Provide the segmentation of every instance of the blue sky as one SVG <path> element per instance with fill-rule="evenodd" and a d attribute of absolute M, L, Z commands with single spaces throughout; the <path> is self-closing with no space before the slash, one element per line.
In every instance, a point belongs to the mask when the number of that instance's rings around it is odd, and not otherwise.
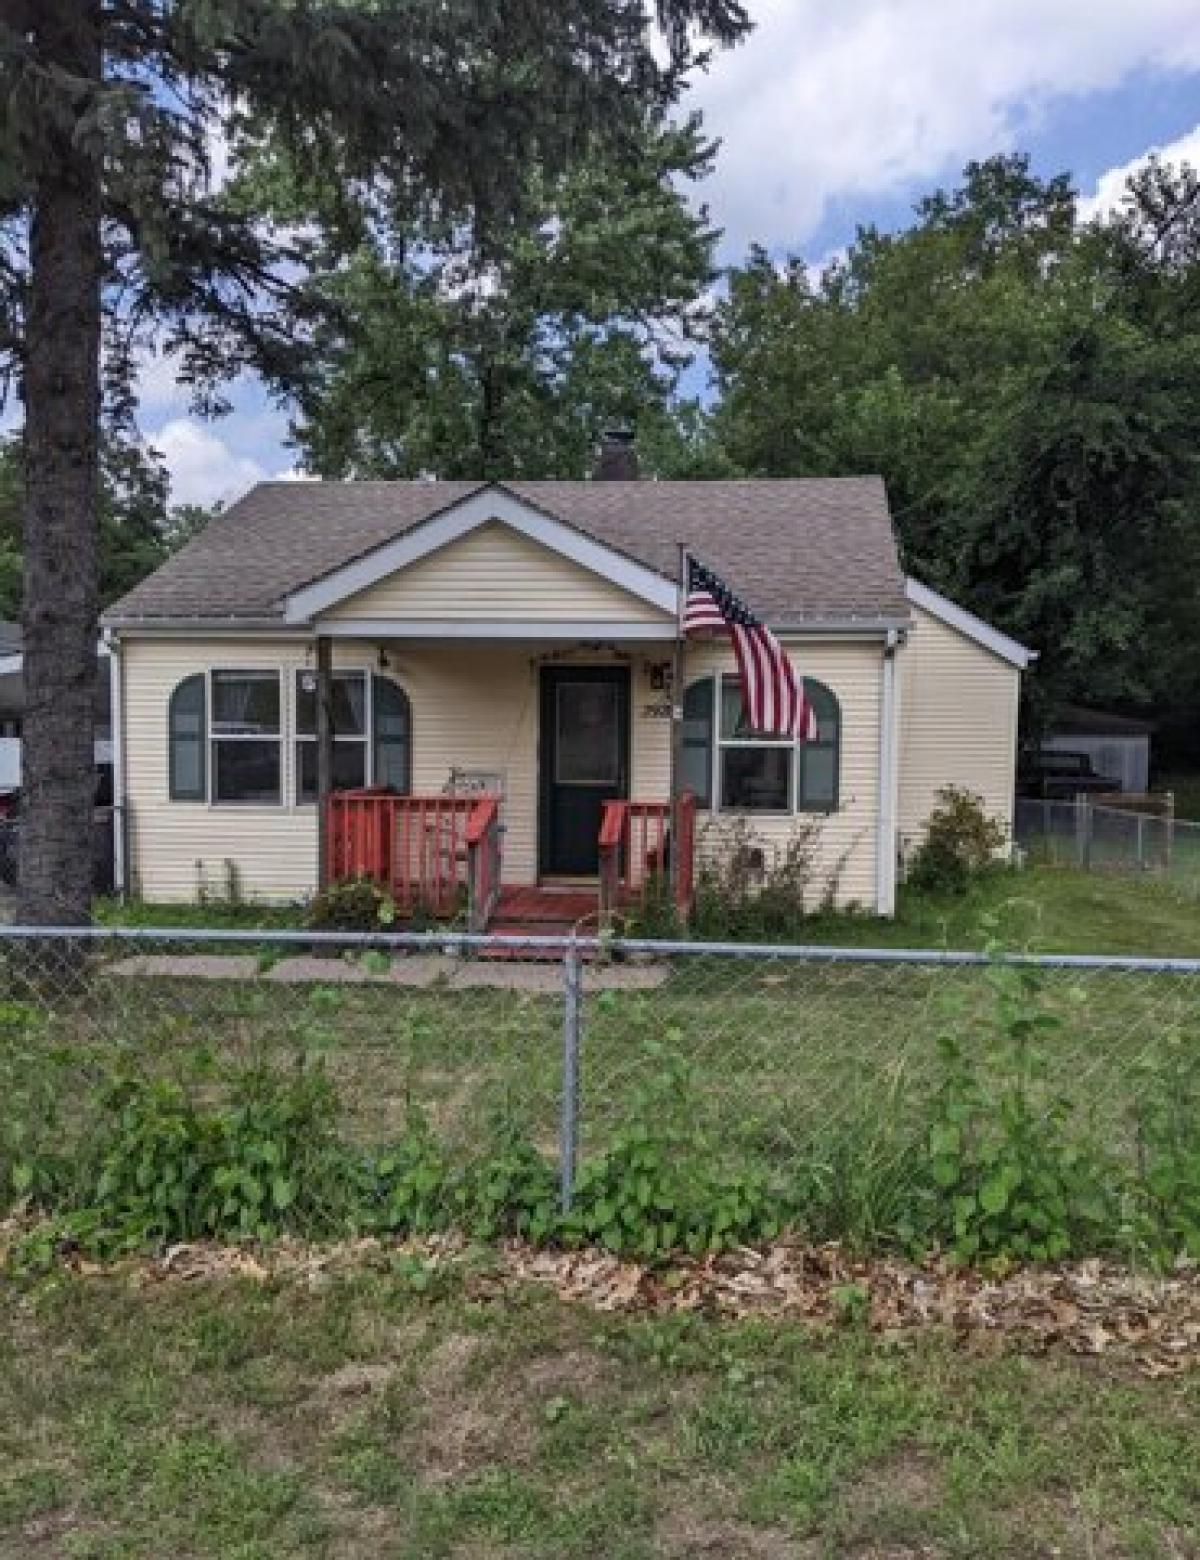
<path fill-rule="evenodd" d="M 1041 173 L 1071 171 L 1083 196 L 1100 206 L 1115 202 L 1128 171 L 1153 148 L 1200 167 L 1200 0 L 837 0 L 747 0 L 758 29 L 746 45 L 716 60 L 693 94 L 710 130 L 724 142 L 716 173 L 701 193 L 726 235 L 722 258 L 735 261 L 753 239 L 817 262 L 849 241 L 858 223 L 903 224 L 918 196 L 953 179 L 965 161 L 1001 150 L 1026 149 Z M 286 446 L 286 412 L 272 407 L 252 382 L 235 386 L 233 414 L 212 424 L 190 417 L 169 363 L 154 362 L 142 377 L 142 429 L 168 460 L 177 501 L 230 500 L 258 479 L 290 473 L 296 456 Z"/>

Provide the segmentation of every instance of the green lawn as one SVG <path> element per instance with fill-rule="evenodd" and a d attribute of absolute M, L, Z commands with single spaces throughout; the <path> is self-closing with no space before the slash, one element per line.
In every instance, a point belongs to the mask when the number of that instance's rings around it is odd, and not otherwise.
<path fill-rule="evenodd" d="M 1045 952 L 1129 954 L 1200 957 L 1200 902 L 1152 879 L 1032 865 L 1021 871 L 1003 871 L 979 881 L 965 895 L 934 895 L 901 887 L 895 919 L 830 917 L 813 920 L 810 941 L 859 946 L 977 948 L 987 936 L 998 936 L 1007 946 Z"/>
<path fill-rule="evenodd" d="M 921 893 L 901 886 L 896 917 L 887 921 L 871 915 L 814 915 L 807 925 L 804 940 L 824 945 L 935 948 L 978 948 L 989 937 L 997 934 L 1012 946 L 1051 952 L 1101 952 L 1127 954 L 1200 956 L 1200 911 L 1195 900 L 1155 881 L 1102 873 L 1086 874 L 1067 868 L 1032 866 L 1020 872 L 1000 872 L 981 881 L 963 896 Z M 294 928 L 303 924 L 300 909 L 249 904 L 166 905 L 101 901 L 96 916 L 103 925 L 147 927 L 204 927 L 272 930 Z"/>
<path fill-rule="evenodd" d="M 58 1276 L 0 1292 L 0 1555 L 159 1560 L 179 1555 L 264 1560 L 295 1556 L 486 1560 L 774 1560 L 853 1556 L 866 1560 L 1194 1556 L 1200 1538 L 1200 1376 L 1147 1382 L 1122 1369 L 1060 1355 L 1020 1358 L 930 1337 L 902 1346 L 852 1331 L 821 1335 L 800 1325 L 606 1317 L 535 1292 L 440 1276 L 419 1292 L 411 1276 L 396 1271 L 321 1280 L 150 1284 Z"/>
<path fill-rule="evenodd" d="M 126 970 L 103 959 L 33 989 L 34 1007 L 0 1008 L 0 1090 L 26 1102 L 37 1133 L 53 1147 L 89 1123 L 99 1081 L 116 1077 L 169 1078 L 197 1097 L 217 1092 L 256 1063 L 285 1068 L 300 1058 L 320 1060 L 337 1089 L 344 1133 L 365 1144 L 385 1145 L 402 1136 L 416 1106 L 456 1156 L 472 1154 L 501 1121 L 519 1128 L 551 1157 L 557 1152 L 561 1099 L 563 1015 L 561 972 L 551 964 L 506 982 L 505 968 L 436 957 L 432 986 L 394 985 L 386 966 L 379 979 L 351 985 L 320 978 L 286 984 L 287 962 L 246 979 L 200 978 L 184 958 L 171 966 Z M 985 1077 L 1008 1054 L 987 969 L 682 957 L 648 970 L 619 965 L 610 974 L 652 981 L 645 989 L 600 989 L 610 972 L 590 969 L 585 976 L 580 1094 L 581 1148 L 585 1157 L 605 1151 L 663 1070 L 662 1045 L 687 1063 L 691 1080 L 654 1108 L 707 1131 L 730 1166 L 753 1167 L 785 1181 L 811 1164 L 869 1163 L 881 1195 L 891 1195 L 923 1134 L 942 1073 L 938 1037 L 952 1033 L 978 1057 Z M 1134 1113 L 1148 1070 L 1165 1061 L 1174 1043 L 1200 1034 L 1200 977 L 1068 970 L 1047 973 L 1040 998 L 1059 1024 L 1045 1039 L 1046 1065 L 1035 1086 L 1047 1109 L 1061 1096 L 1074 1106 L 1070 1124 L 1115 1152 L 1134 1154 Z M 1142 889 L 1142 938 L 1126 937 L 1138 952 L 1185 952 L 1178 906 Z M 998 903 L 996 884 L 952 912 L 976 918 Z M 1091 898 L 1091 881 L 1062 877 L 1096 921 L 1106 909 Z M 1019 904 L 1003 912 L 1031 934 L 1035 910 Z M 1065 896 L 1051 902 L 1061 929 L 1072 924 Z M 1157 910 L 1178 940 L 1145 930 Z M 908 943 L 903 919 L 892 937 Z M 1067 946 L 1097 946 L 1081 935 Z"/>
<path fill-rule="evenodd" d="M 400 1261 L 380 1271 L 246 1282 L 0 1276 L 0 1557 L 314 1556 L 462 1560 L 675 1560 L 933 1560 L 1185 1556 L 1200 1554 L 1200 1374 L 1149 1382 L 1127 1368 L 1063 1353 L 1019 1358 L 962 1338 L 820 1333 L 798 1322 L 606 1317 L 490 1278 L 482 1252 L 475 1268 L 437 1276 Z M 206 1098 L 248 1064 L 320 1057 L 337 1087 L 345 1133 L 365 1143 L 394 1139 L 418 1104 L 449 1144 L 474 1149 L 499 1113 L 554 1152 L 560 1099 L 561 999 L 553 967 L 542 989 L 465 986 L 477 967 L 446 959 L 434 987 L 280 983 L 278 968 L 243 981 L 70 965 L 31 990 L 26 966 L 0 967 L 0 1084 L 8 1116 L 60 1143 L 89 1114 L 100 1082 L 127 1073 L 171 1078 Z M 588 972 L 582 1062 L 582 1154 L 608 1144 L 665 1043 L 693 1062 L 694 1092 L 672 1104 L 734 1160 L 790 1174 L 838 1135 L 883 1195 L 902 1180 L 905 1127 L 930 1097 L 940 1031 L 986 1048 L 996 1043 L 995 1002 L 985 973 L 701 960 L 677 963 L 659 987 L 604 992 Z M 1196 953 L 1197 908 L 1147 884 L 1036 870 L 993 878 L 959 901 L 904 896 L 895 925 L 844 917 L 813 925 L 824 941 L 977 946 L 989 927 L 1019 946 L 1154 953 Z M 1047 1094 L 1068 1093 L 1111 1147 L 1128 1146 L 1138 1067 L 1177 1037 L 1200 1035 L 1200 980 L 1067 972 L 1049 977 L 1044 999 L 1062 1023 L 1049 1037 Z"/>

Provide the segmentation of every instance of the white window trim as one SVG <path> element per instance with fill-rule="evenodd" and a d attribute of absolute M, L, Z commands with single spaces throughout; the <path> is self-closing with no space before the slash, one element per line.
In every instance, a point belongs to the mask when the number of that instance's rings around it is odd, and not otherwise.
<path fill-rule="evenodd" d="M 257 666 L 237 664 L 233 665 L 208 666 L 205 670 L 207 769 L 207 806 L 211 809 L 233 808 L 237 809 L 258 808 L 275 810 L 284 808 L 287 793 L 284 744 L 287 726 L 286 683 L 286 668 L 281 666 Z M 232 676 L 276 676 L 279 684 L 279 731 L 273 735 L 221 733 L 214 732 L 213 674 L 226 674 Z M 216 795 L 216 779 L 215 744 L 220 741 L 275 741 L 279 751 L 279 795 L 276 801 L 220 799 Z"/>
<path fill-rule="evenodd" d="M 801 766 L 799 751 L 802 745 L 798 739 L 792 741 L 751 738 L 726 738 L 722 735 L 721 714 L 721 689 L 726 681 L 737 682 L 737 674 L 721 671 L 703 673 L 695 682 L 710 680 L 712 685 L 712 748 L 709 815 L 773 819 L 807 816 L 822 817 L 835 816 L 841 809 L 841 772 L 834 773 L 836 803 L 830 807 L 801 806 L 799 794 Z M 760 750 L 782 749 L 791 753 L 789 786 L 790 804 L 787 809 L 756 809 L 726 805 L 723 796 L 721 752 L 726 748 Z M 839 705 L 838 741 L 834 746 L 840 772 L 842 728 L 842 701 L 830 690 Z"/>
<path fill-rule="evenodd" d="M 362 675 L 365 680 L 365 722 L 362 736 L 335 736 L 335 742 L 361 742 L 366 744 L 364 763 L 364 786 L 374 785 L 374 690 L 373 679 L 376 674 L 373 666 L 363 663 L 350 666 L 335 666 L 332 671 L 335 680 L 340 675 Z M 315 811 L 317 801 L 301 799 L 299 765 L 295 759 L 295 746 L 301 742 L 316 742 L 316 735 L 302 734 L 299 729 L 298 716 L 298 678 L 306 672 L 316 674 L 310 666 L 295 666 L 291 682 L 291 731 L 292 765 L 290 805 L 292 810 L 306 812 Z"/>

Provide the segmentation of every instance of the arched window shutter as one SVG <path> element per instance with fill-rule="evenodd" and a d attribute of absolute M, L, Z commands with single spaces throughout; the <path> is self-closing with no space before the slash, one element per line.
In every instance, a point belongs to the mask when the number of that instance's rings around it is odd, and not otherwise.
<path fill-rule="evenodd" d="M 817 739 L 799 744 L 798 806 L 801 811 L 832 812 L 838 809 L 840 797 L 840 754 L 841 722 L 840 705 L 835 695 L 826 685 L 811 678 L 805 678 L 805 692 L 817 718 Z"/>
<path fill-rule="evenodd" d="M 375 676 L 373 680 L 374 757 L 373 776 L 375 785 L 386 786 L 400 794 L 407 794 L 411 788 L 411 709 L 408 697 L 400 686 L 388 678 Z"/>
<path fill-rule="evenodd" d="M 692 683 L 685 691 L 683 704 L 682 753 L 682 787 L 695 795 L 698 806 L 704 811 L 712 808 L 714 690 L 711 676 Z"/>
<path fill-rule="evenodd" d="M 174 801 L 205 801 L 207 796 L 207 736 L 206 681 L 204 674 L 194 674 L 182 680 L 173 691 L 169 705 L 169 798 Z"/>

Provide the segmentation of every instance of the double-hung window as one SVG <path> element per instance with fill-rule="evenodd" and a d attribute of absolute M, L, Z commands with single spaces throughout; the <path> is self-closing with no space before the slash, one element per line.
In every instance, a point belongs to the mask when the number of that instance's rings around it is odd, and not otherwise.
<path fill-rule="evenodd" d="M 295 676 L 294 722 L 284 730 L 280 671 L 219 669 L 187 676 L 173 689 L 168 708 L 168 792 L 172 801 L 282 804 L 284 792 L 282 760 L 287 741 L 294 741 L 294 801 L 302 804 L 315 802 L 317 789 L 316 672 L 301 668 Z M 332 679 L 333 787 L 339 791 L 375 784 L 403 794 L 411 787 L 411 706 L 404 690 L 391 679 L 356 670 L 335 672 Z"/>
<path fill-rule="evenodd" d="M 282 794 L 281 678 L 278 671 L 251 671 L 216 669 L 211 672 L 211 710 L 210 733 L 211 761 L 211 801 L 218 803 L 226 802 L 279 804 Z"/>
<path fill-rule="evenodd" d="M 368 770 L 367 674 L 362 671 L 336 671 L 332 677 L 331 721 L 334 733 L 332 783 L 334 790 L 356 789 L 366 786 Z M 296 676 L 296 802 L 313 803 L 317 795 L 317 673 L 310 669 L 301 669 Z"/>
<path fill-rule="evenodd" d="M 840 711 L 837 699 L 825 685 L 806 678 L 805 691 L 817 718 L 816 740 L 797 743 L 753 732 L 747 725 L 740 684 L 736 676 L 708 677 L 694 683 L 685 691 L 682 739 L 684 784 L 695 793 L 700 807 L 740 812 L 789 813 L 796 811 L 835 811 L 838 805 L 840 738 Z"/>

